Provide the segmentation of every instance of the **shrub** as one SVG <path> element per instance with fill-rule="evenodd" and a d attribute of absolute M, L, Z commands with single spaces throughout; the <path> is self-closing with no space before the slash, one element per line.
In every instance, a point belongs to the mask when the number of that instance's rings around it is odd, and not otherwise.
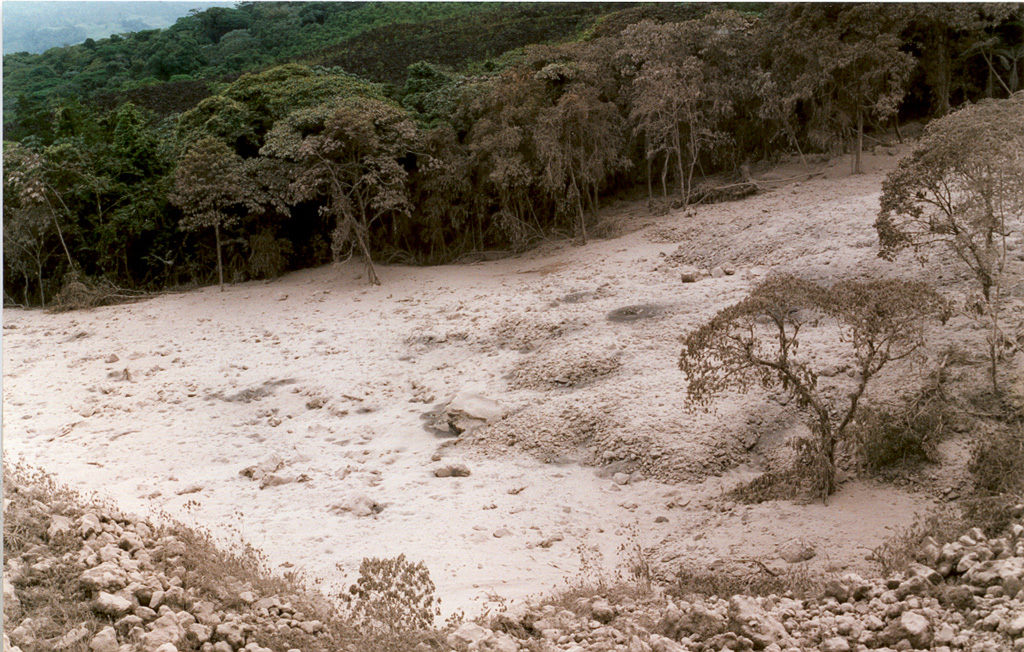
<path fill-rule="evenodd" d="M 407 561 L 404 554 L 392 559 L 364 558 L 360 567 L 360 577 L 349 589 L 349 595 L 342 597 L 351 601 L 351 614 L 354 622 L 357 626 L 384 636 L 415 640 L 417 633 L 421 634 L 431 629 L 435 616 L 439 615 L 438 600 L 434 594 L 435 587 L 423 562 L 414 563 Z"/>
<path fill-rule="evenodd" d="M 62 288 L 54 298 L 49 309 L 54 312 L 63 312 L 128 302 L 137 300 L 143 296 L 142 292 L 125 290 L 116 287 L 107 281 L 93 279 L 83 275 L 77 271 L 67 273 Z"/>
<path fill-rule="evenodd" d="M 954 541 L 969 528 L 967 524 L 970 520 L 966 520 L 957 507 L 953 505 L 944 505 L 922 516 L 917 516 L 911 525 L 895 530 L 892 536 L 871 551 L 866 560 L 877 562 L 885 576 L 906 570 L 911 563 L 917 561 L 926 540 L 930 538 L 940 543 Z"/>
<path fill-rule="evenodd" d="M 973 451 L 969 469 L 974 476 L 976 489 L 984 495 L 995 496 L 1001 495 L 1020 496 L 1024 494 L 1024 426 L 1018 423 L 996 429 L 992 434 L 980 440 Z"/>
<path fill-rule="evenodd" d="M 273 232 L 269 229 L 265 229 L 258 234 L 251 237 L 249 241 L 250 254 L 248 261 L 251 275 L 255 278 L 276 278 L 283 272 L 287 264 L 287 258 L 293 249 L 289 240 L 276 238 Z"/>
<path fill-rule="evenodd" d="M 956 416 L 944 388 L 946 377 L 945 366 L 932 373 L 925 387 L 896 407 L 883 407 L 865 406 L 859 415 L 853 433 L 861 462 L 870 472 L 878 472 L 891 467 L 917 463 L 937 461 L 937 445 Z"/>

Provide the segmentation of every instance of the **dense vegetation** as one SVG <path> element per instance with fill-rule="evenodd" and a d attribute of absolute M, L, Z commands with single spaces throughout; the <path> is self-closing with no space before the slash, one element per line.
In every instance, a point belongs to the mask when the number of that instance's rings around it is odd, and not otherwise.
<path fill-rule="evenodd" d="M 35 55 L 21 53 L 4 57 L 4 301 L 37 305 L 49 302 L 72 277 L 138 291 L 213 280 L 219 269 L 228 280 L 256 278 L 358 254 L 374 280 L 371 259 L 434 264 L 484 249 L 523 249 L 545 233 L 562 232 L 582 240 L 603 196 L 640 186 L 685 205 L 704 177 L 787 152 L 859 150 L 863 135 L 900 119 L 940 116 L 966 101 L 1011 95 L 1020 88 L 1024 10 L 1015 4 L 673 5 L 426 3 L 294 3 L 250 3 L 193 13 L 170 28 L 117 36 Z"/>

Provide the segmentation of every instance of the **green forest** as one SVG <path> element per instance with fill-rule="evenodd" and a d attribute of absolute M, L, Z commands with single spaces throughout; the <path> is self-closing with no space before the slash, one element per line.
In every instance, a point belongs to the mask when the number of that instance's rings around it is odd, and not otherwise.
<path fill-rule="evenodd" d="M 622 193 L 647 197 L 653 211 L 703 200 L 707 177 L 741 180 L 744 165 L 785 155 L 858 151 L 863 138 L 911 120 L 931 120 L 979 99 L 1008 97 L 1024 87 L 1024 6 L 1017 4 L 832 4 L 394 3 L 244 2 L 195 12 L 166 29 L 126 33 L 40 53 L 4 55 L 3 259 L 5 305 L 53 305 L 70 287 L 107 288 L 109 296 L 278 276 L 283 272 L 355 257 L 366 262 L 368 282 L 377 281 L 372 263 L 438 264 L 486 250 L 521 251 L 554 234 L 585 242 L 601 204 Z"/>

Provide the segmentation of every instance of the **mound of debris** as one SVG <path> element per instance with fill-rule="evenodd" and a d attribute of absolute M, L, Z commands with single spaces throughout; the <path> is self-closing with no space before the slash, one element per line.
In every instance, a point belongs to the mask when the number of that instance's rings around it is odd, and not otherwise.
<path fill-rule="evenodd" d="M 4 478 L 4 503 L 3 650 L 13 652 L 187 652 L 277 652 L 334 648 L 317 638 L 330 635 L 316 613 L 320 608 L 299 594 L 264 594 L 256 584 L 230 576 L 247 567 L 238 557 L 203 557 L 215 549 L 208 540 L 157 527 L 144 520 L 122 515 L 111 509 L 83 508 L 72 498 L 54 500 L 54 493 Z"/>
<path fill-rule="evenodd" d="M 472 651 L 529 649 L 534 651 L 599 652 L 618 650 L 633 652 L 738 652 L 757 649 L 772 652 L 888 652 L 912 650 L 990 652 L 1024 652 L 1024 504 L 1014 509 L 1015 522 L 1002 538 L 987 538 L 979 528 L 945 546 L 929 540 L 919 554 L 927 563 L 912 564 L 907 573 L 884 579 L 866 579 L 854 574 L 822 578 L 817 598 L 797 599 L 789 595 L 710 597 L 695 595 L 632 597 L 615 600 L 599 594 L 535 608 L 514 619 L 503 613 L 491 619 L 486 626 L 465 623 L 446 637 L 450 647 Z"/>

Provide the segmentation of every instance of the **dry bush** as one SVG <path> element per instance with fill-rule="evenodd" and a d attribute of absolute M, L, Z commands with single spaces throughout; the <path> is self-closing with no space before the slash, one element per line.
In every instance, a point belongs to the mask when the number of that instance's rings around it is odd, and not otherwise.
<path fill-rule="evenodd" d="M 137 300 L 143 297 L 145 293 L 126 290 L 116 287 L 108 281 L 89 278 L 76 271 L 67 274 L 61 289 L 51 302 L 50 307 L 51 312 L 63 312 L 124 303 Z"/>
<path fill-rule="evenodd" d="M 852 434 L 857 446 L 860 461 L 869 471 L 877 473 L 886 469 L 927 462 L 934 463 L 938 461 L 937 446 L 958 416 L 951 399 L 945 392 L 945 384 L 948 378 L 944 364 L 930 375 L 925 385 L 914 395 L 903 400 L 901 405 L 894 407 L 877 407 L 867 404 L 859 414 Z"/>
<path fill-rule="evenodd" d="M 683 564 L 678 568 L 675 581 L 669 589 L 671 595 L 682 598 L 690 596 L 715 596 L 724 600 L 736 595 L 761 596 L 776 595 L 780 596 L 789 594 L 799 598 L 810 597 L 817 593 L 825 578 L 810 572 L 804 565 L 795 565 L 783 571 L 773 571 L 758 559 L 734 560 L 730 568 L 716 568 L 693 564 Z"/>
<path fill-rule="evenodd" d="M 917 515 L 911 525 L 894 530 L 893 535 L 871 551 L 867 558 L 880 566 L 883 575 L 888 576 L 905 571 L 911 563 L 918 561 L 924 544 L 929 537 L 940 543 L 954 541 L 970 528 L 971 521 L 965 518 L 958 507 L 954 505 L 943 505 L 923 515 Z"/>
<path fill-rule="evenodd" d="M 369 635 L 364 643 L 370 643 L 369 650 L 409 650 L 432 636 L 435 617 L 440 614 L 439 603 L 428 569 L 422 562 L 412 563 L 401 555 L 392 559 L 364 558 L 361 564 L 359 578 L 342 597 L 350 603 L 349 613 L 354 624 L 361 631 Z"/>
<path fill-rule="evenodd" d="M 250 274 L 254 278 L 275 278 L 281 275 L 287 264 L 287 257 L 292 253 L 292 247 L 289 240 L 276 238 L 272 230 L 265 229 L 258 234 L 253 236 L 249 240 L 249 246 L 250 252 L 248 261 Z"/>
<path fill-rule="evenodd" d="M 776 500 L 791 500 L 797 498 L 801 493 L 801 481 L 800 474 L 792 470 L 777 472 L 769 471 L 748 482 L 742 484 L 723 494 L 725 499 L 745 504 L 756 504 Z"/>

